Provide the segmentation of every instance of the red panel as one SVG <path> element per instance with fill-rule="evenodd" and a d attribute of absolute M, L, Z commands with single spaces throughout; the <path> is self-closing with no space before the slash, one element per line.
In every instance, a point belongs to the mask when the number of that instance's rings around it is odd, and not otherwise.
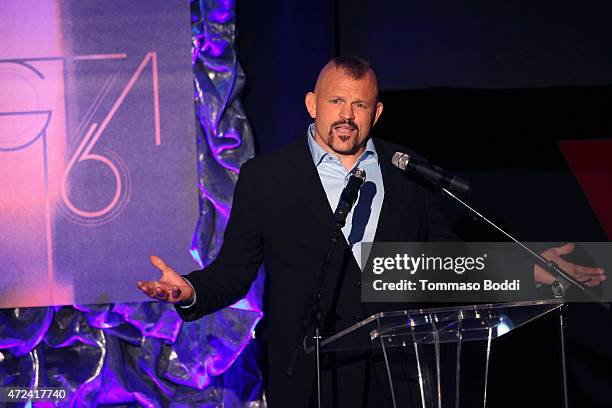
<path fill-rule="evenodd" d="M 571 168 L 608 237 L 612 241 L 612 139 L 604 139 L 600 140 L 566 141 L 560 143 L 560 148 Z"/>

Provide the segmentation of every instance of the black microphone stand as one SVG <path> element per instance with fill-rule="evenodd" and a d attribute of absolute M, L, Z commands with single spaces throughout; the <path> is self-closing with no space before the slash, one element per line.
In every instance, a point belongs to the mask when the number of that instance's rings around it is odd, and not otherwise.
<path fill-rule="evenodd" d="M 323 312 L 320 305 L 323 285 L 336 246 L 342 235 L 342 229 L 344 226 L 349 212 L 357 198 L 358 192 L 366 177 L 366 172 L 360 168 L 356 168 L 351 171 L 351 175 L 347 184 L 341 194 L 339 203 L 334 214 L 335 229 L 328 248 L 323 265 L 320 271 L 313 290 L 310 294 L 302 314 L 302 323 L 294 351 L 292 354 L 286 374 L 292 376 L 296 365 L 298 356 L 301 352 L 302 343 L 306 342 L 306 332 L 311 325 L 314 325 L 314 335 L 316 351 L 317 407 L 321 408 L 321 382 L 320 351 L 321 331 L 323 324 Z"/>
<path fill-rule="evenodd" d="M 609 310 L 611 306 L 589 288 L 583 285 L 566 272 L 557 264 L 553 261 L 546 259 L 515 238 L 458 197 L 448 190 L 436 183 L 434 183 L 447 195 L 452 198 L 470 211 L 470 213 L 500 232 L 522 248 L 535 260 L 536 264 L 552 274 L 556 278 L 551 286 L 553 294 L 556 298 L 561 299 L 565 305 L 565 292 L 570 285 L 577 287 L 586 295 L 607 310 Z M 562 370 L 563 394 L 564 407 L 568 407 L 567 380 L 566 365 L 564 361 L 565 357 L 563 354 Z M 560 328 L 559 326 L 560 334 L 561 347 L 564 348 L 564 338 L 565 326 L 563 312 L 563 308 L 559 310 Z"/>
<path fill-rule="evenodd" d="M 292 355 L 286 374 L 292 377 L 296 365 L 298 356 L 301 353 L 302 345 L 306 338 L 306 332 L 311 325 L 314 325 L 314 335 L 316 355 L 315 357 L 316 361 L 317 399 L 317 406 L 321 408 L 321 379 L 320 356 L 320 349 L 321 331 L 323 323 L 323 313 L 320 306 L 320 302 L 322 297 L 322 288 L 336 245 L 340 239 L 342 233 L 341 229 L 342 227 L 338 222 L 330 242 L 323 266 L 319 273 L 314 289 L 310 294 L 302 315 L 302 323 L 296 346 Z"/>
<path fill-rule="evenodd" d="M 452 198 L 470 211 L 475 216 L 506 236 L 526 251 L 534 260 L 536 264 L 552 274 L 556 278 L 552 285 L 553 296 L 564 300 L 565 292 L 570 285 L 577 287 L 586 295 L 598 303 L 608 311 L 611 306 L 606 302 L 597 294 L 572 277 L 569 273 L 565 271 L 557 264 L 553 261 L 544 258 L 491 221 L 447 189 L 434 182 L 446 195 Z"/>

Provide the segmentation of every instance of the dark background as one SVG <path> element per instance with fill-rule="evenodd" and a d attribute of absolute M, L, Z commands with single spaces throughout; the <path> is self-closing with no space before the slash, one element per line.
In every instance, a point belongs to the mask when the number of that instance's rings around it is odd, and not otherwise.
<path fill-rule="evenodd" d="M 319 69 L 334 55 L 357 54 L 371 61 L 379 77 L 384 112 L 373 133 L 379 137 L 411 147 L 437 165 L 460 174 L 471 181 L 473 191 L 468 200 L 523 241 L 605 241 L 609 240 L 557 145 L 563 140 L 611 139 L 612 63 L 612 1 L 571 2 L 567 1 L 450 2 L 320 0 L 296 2 L 271 0 L 264 2 L 237 2 L 238 22 L 238 54 L 249 81 L 244 101 L 259 153 L 270 151 L 303 136 L 309 119 L 303 104 L 304 94 L 313 88 Z M 552 316 L 494 343 L 488 406 L 561 406 L 556 321 Z M 612 315 L 595 305 L 581 304 L 567 307 L 567 344 L 570 406 L 612 406 Z M 449 223 L 465 240 L 502 240 L 468 217 L 455 203 L 444 200 Z"/>

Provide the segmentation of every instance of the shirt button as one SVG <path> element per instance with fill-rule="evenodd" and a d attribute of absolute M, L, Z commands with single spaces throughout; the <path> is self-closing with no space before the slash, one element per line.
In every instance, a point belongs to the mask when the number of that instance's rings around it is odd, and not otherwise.
<path fill-rule="evenodd" d="M 357 285 L 360 286 L 361 286 L 361 281 L 357 281 Z"/>

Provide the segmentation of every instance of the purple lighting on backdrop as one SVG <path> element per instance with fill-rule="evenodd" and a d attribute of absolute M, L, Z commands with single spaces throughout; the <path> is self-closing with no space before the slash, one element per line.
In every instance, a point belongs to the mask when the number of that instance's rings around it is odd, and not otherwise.
<path fill-rule="evenodd" d="M 214 207 L 226 220 L 229 218 L 230 208 L 218 202 L 212 194 L 208 192 L 202 183 L 199 183 L 199 187 L 202 194 Z"/>
<path fill-rule="evenodd" d="M 254 328 L 262 317 L 260 296 L 263 285 L 260 277 L 247 296 L 229 307 L 190 324 L 183 324 L 172 306 L 156 302 L 106 304 L 0 310 L 0 350 L 3 362 L 0 366 L 0 386 L 60 386 L 70 393 L 64 406 L 87 407 L 108 404 L 130 405 L 135 403 L 149 407 L 176 405 L 189 406 L 249 406 L 261 398 L 261 376 L 257 364 L 256 349 L 252 344 Z M 232 193 L 240 165 L 253 155 L 252 134 L 239 98 L 245 79 L 234 52 L 235 19 L 234 2 L 226 0 L 197 0 L 191 2 L 192 18 L 193 71 L 197 125 L 200 215 L 190 248 L 185 248 L 200 266 L 209 263 L 218 252 L 229 213 Z M 165 6 L 165 2 L 152 2 L 150 6 L 158 8 L 147 16 L 128 2 L 112 1 L 92 4 L 66 0 L 47 0 L 48 5 L 66 8 L 66 23 L 75 26 L 71 16 L 81 23 L 103 16 L 112 16 L 121 13 L 142 23 L 130 26 L 146 30 L 155 29 L 157 16 L 176 15 L 176 21 L 183 21 L 188 10 Z M 114 24 L 113 18 L 96 20 L 96 27 L 81 26 L 89 33 L 108 35 L 112 41 L 116 32 L 108 27 Z M 117 41 L 118 48 L 126 45 L 122 41 Z"/>
<path fill-rule="evenodd" d="M 229 0 L 222 0 L 217 3 L 217 8 L 209 13 L 209 18 L 211 22 L 217 23 L 224 24 L 228 22 L 232 15 L 233 2 Z"/>
<path fill-rule="evenodd" d="M 216 146 L 218 147 L 213 147 L 213 151 L 216 156 L 220 156 L 223 151 L 228 150 L 232 150 L 240 147 L 241 143 L 241 135 L 234 129 L 228 129 L 225 133 L 221 132 L 217 137 L 222 138 L 233 140 L 233 145 L 231 142 L 224 145 Z"/>
<path fill-rule="evenodd" d="M 242 142 L 240 134 L 234 129 L 229 129 L 224 133 L 222 132 L 216 136 L 214 141 L 220 143 L 216 144 L 211 141 L 210 146 L 213 153 L 213 156 L 218 163 L 225 168 L 236 173 L 239 173 L 239 168 L 231 165 L 223 160 L 223 153 L 228 150 L 233 150 L 239 148 Z"/>
<path fill-rule="evenodd" d="M 192 258 L 197 264 L 199 268 L 203 268 L 204 264 L 201 257 L 198 242 L 198 234 L 194 233 L 189 251 Z M 196 226 L 195 231 L 200 231 L 201 219 L 198 219 Z M 201 190 L 203 188 L 199 186 Z"/>
<path fill-rule="evenodd" d="M 200 254 L 199 260 L 204 266 L 212 260 L 220 248 L 223 232 L 229 216 L 234 184 L 227 184 L 228 180 L 235 182 L 241 164 L 254 154 L 251 132 L 239 99 L 245 78 L 234 51 L 234 2 L 229 0 L 213 1 L 200 1 L 200 7 L 209 6 L 199 24 L 193 24 L 193 66 L 195 77 L 196 116 L 200 125 L 198 129 L 199 149 L 198 158 L 200 177 L 198 184 L 202 204 L 200 222 L 194 236 L 192 252 Z M 238 359 L 249 359 L 251 354 L 241 357 L 245 349 L 251 342 L 256 325 L 263 316 L 260 305 L 262 282 L 261 276 L 246 297 L 228 308 L 205 319 L 216 327 L 205 333 L 207 339 L 206 346 L 215 351 L 204 355 L 204 364 L 198 367 L 197 387 L 207 388 L 215 376 L 223 375 L 225 384 L 235 383 L 245 391 L 249 386 L 246 376 L 233 377 L 227 372 Z M 249 399 L 258 399 L 258 386 L 249 393 Z M 261 376 L 257 374 L 258 384 L 261 384 Z M 215 229 L 211 231 L 211 223 L 214 223 Z M 257 366 L 249 368 L 258 372 Z M 242 329 L 236 330 L 237 324 Z"/>
<path fill-rule="evenodd" d="M 231 14 L 230 12 L 226 11 L 215 11 L 210 14 L 210 20 L 215 22 L 218 23 L 225 23 L 230 18 Z"/>
<path fill-rule="evenodd" d="M 215 38 L 211 38 L 206 34 L 195 37 L 194 43 L 198 53 L 207 54 L 212 57 L 218 57 L 222 56 L 225 52 L 227 45 L 225 41 L 219 40 Z M 194 54 L 194 59 L 198 56 Z"/>

